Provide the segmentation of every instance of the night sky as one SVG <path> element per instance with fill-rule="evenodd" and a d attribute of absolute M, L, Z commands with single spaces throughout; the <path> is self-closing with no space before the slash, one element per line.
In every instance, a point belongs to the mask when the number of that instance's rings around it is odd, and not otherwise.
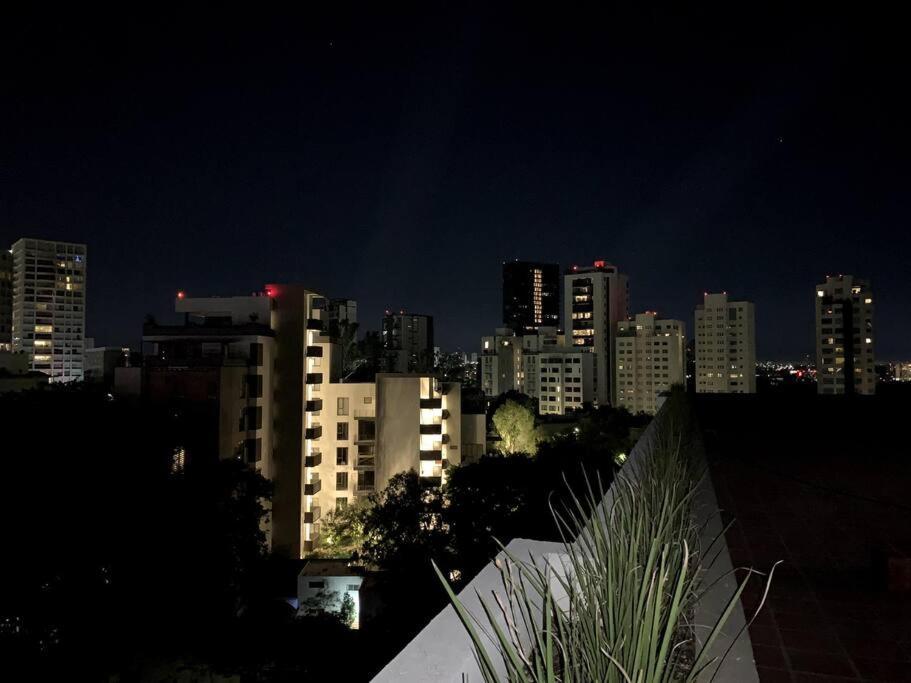
<path fill-rule="evenodd" d="M 870 277 L 877 297 L 878 358 L 911 358 L 909 194 L 908 53 L 898 17 L 838 15 L 833 8 L 798 16 L 786 8 L 753 15 L 652 13 L 528 14 L 528 10 L 391 9 L 382 2 L 383 12 L 254 16 L 220 10 L 201 17 L 164 9 L 142 16 L 45 15 L 0 18 L 0 244 L 24 235 L 89 243 L 88 335 L 103 343 L 137 343 L 146 312 L 167 320 L 177 288 L 194 295 L 250 293 L 269 281 L 297 281 L 359 302 L 362 328 L 378 328 L 383 308 L 433 313 L 440 346 L 472 350 L 500 321 L 500 263 L 505 259 L 549 260 L 567 266 L 605 258 L 630 276 L 632 313 L 650 308 L 693 325 L 693 309 L 707 289 L 756 302 L 759 358 L 797 358 L 813 349 L 814 285 L 830 272 Z"/>

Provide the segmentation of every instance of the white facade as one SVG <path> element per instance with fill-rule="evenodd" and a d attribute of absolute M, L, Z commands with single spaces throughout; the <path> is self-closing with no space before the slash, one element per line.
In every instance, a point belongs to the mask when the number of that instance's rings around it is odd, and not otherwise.
<path fill-rule="evenodd" d="M 726 293 L 710 294 L 706 292 L 703 303 L 696 308 L 695 319 L 696 393 L 746 393 L 751 394 L 756 392 L 756 358 L 754 305 L 749 301 L 729 301 Z"/>
<path fill-rule="evenodd" d="M 615 406 L 627 408 L 633 414 L 641 412 L 655 414 L 662 404 L 661 395 L 675 385 L 685 385 L 685 326 L 682 321 L 658 319 L 653 311 L 635 315 L 635 320 L 618 322 L 617 339 Z"/>
<path fill-rule="evenodd" d="M 593 372 L 594 358 L 593 354 L 582 352 L 579 348 L 555 347 L 537 354 L 538 367 L 537 388 L 536 395 L 539 400 L 539 413 L 562 415 L 582 408 L 584 404 L 591 404 L 593 400 Z"/>
<path fill-rule="evenodd" d="M 827 276 L 826 281 L 816 286 L 816 345 L 818 394 L 854 394 L 871 395 L 875 393 L 876 383 L 874 346 L 875 338 L 873 321 L 874 307 L 873 294 L 868 282 L 850 275 Z"/>
<path fill-rule="evenodd" d="M 30 357 L 31 369 L 48 374 L 52 383 L 83 380 L 84 371 L 83 360 L 85 323 L 87 250 L 84 244 L 22 238 L 12 246 L 13 265 L 12 350 L 25 352 Z"/>
<path fill-rule="evenodd" d="M 510 328 L 498 328 L 495 335 L 481 338 L 481 387 L 487 396 L 494 397 L 511 390 L 539 399 L 539 413 L 544 414 L 562 414 L 582 407 L 583 403 L 594 403 L 594 374 L 595 358 L 580 346 L 564 345 L 564 337 L 553 327 L 541 327 L 533 333 L 518 336 Z"/>
<path fill-rule="evenodd" d="M 482 337 L 481 341 L 480 374 L 480 381 L 482 390 L 486 396 L 491 397 L 497 396 L 508 391 L 520 391 L 520 374 L 522 366 L 522 349 L 521 344 L 522 338 L 517 336 L 514 331 L 508 328 L 498 328 L 494 335 Z"/>
<path fill-rule="evenodd" d="M 628 277 L 618 272 L 617 267 L 600 260 L 590 267 L 573 266 L 564 276 L 564 327 L 567 339 L 572 344 L 593 355 L 593 393 L 595 402 L 599 405 L 610 405 L 612 397 L 613 375 L 615 352 L 616 323 L 628 318 Z"/>
<path fill-rule="evenodd" d="M 340 612 L 346 596 L 351 599 L 353 610 L 353 621 L 350 628 L 358 629 L 360 625 L 360 591 L 363 584 L 363 577 L 348 567 L 346 560 L 330 559 L 315 559 L 307 562 L 298 576 L 297 596 L 298 602 L 298 614 L 303 615 L 324 612 Z"/>

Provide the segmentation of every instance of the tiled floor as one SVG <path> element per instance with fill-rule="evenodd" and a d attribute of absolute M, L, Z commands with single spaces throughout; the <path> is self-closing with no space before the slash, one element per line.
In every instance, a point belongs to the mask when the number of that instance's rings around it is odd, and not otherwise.
<path fill-rule="evenodd" d="M 802 441 L 789 430 L 778 439 L 765 421 L 762 433 L 750 433 L 749 418 L 733 429 L 717 428 L 717 416 L 704 416 L 711 473 L 725 520 L 736 520 L 726 536 L 734 565 L 766 571 L 780 559 L 766 604 L 749 630 L 762 683 L 781 681 L 911 681 L 911 593 L 888 590 L 884 558 L 911 554 L 911 455 L 906 451 L 907 460 L 858 456 L 842 430 L 832 442 Z M 760 597 L 763 583 L 755 578 L 743 597 L 748 619 Z M 791 419 L 805 418 L 797 413 Z"/>

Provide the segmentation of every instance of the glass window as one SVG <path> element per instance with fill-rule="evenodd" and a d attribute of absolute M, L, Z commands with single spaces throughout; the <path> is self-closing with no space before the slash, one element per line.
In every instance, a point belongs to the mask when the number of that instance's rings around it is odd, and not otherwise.
<path fill-rule="evenodd" d="M 337 422 L 337 434 L 336 436 L 337 440 L 348 440 L 349 436 L 348 427 L 348 422 Z"/>
<path fill-rule="evenodd" d="M 338 397 L 337 400 L 337 416 L 348 416 L 349 399 L 346 397 Z"/>
<path fill-rule="evenodd" d="M 336 475 L 336 490 L 348 490 L 348 472 L 337 472 Z"/>
<path fill-rule="evenodd" d="M 340 466 L 346 466 L 348 463 L 348 447 L 337 447 L 337 460 L 336 464 Z"/>

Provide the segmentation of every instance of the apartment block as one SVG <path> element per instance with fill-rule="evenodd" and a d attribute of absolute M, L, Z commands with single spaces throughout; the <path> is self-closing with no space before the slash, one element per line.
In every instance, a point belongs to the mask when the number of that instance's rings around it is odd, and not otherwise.
<path fill-rule="evenodd" d="M 497 328 L 494 335 L 481 337 L 481 386 L 486 396 L 493 397 L 509 391 L 517 391 L 533 397 L 537 397 L 538 387 L 538 363 L 541 352 L 562 347 L 564 338 L 555 327 L 543 327 L 520 336 L 512 328 Z"/>
<path fill-rule="evenodd" d="M 503 324 L 520 335 L 534 332 L 542 327 L 557 327 L 559 323 L 559 268 L 558 264 L 515 261 L 503 262 Z"/>
<path fill-rule="evenodd" d="M 247 297 L 189 298 L 179 293 L 174 308 L 185 317 L 179 325 L 146 324 L 143 343 L 149 352 L 144 365 L 143 391 L 150 400 L 165 401 L 192 416 L 193 437 L 181 451 L 181 458 L 193 458 L 193 451 L 243 460 L 275 483 L 270 532 L 273 550 L 296 559 L 313 549 L 319 533 L 320 520 L 326 512 L 348 505 L 384 486 L 395 473 L 415 469 L 427 485 L 441 485 L 448 465 L 461 463 L 461 401 L 459 384 L 441 383 L 427 374 L 379 374 L 374 383 L 341 382 L 341 354 L 338 340 L 329 331 L 343 307 L 313 291 L 294 285 L 271 284 L 260 294 Z"/>
<path fill-rule="evenodd" d="M 11 250 L 13 259 L 12 350 L 26 352 L 30 360 L 30 369 L 46 373 L 52 382 L 78 381 L 83 378 L 83 358 L 85 322 L 87 250 L 83 244 L 24 238 L 15 242 Z"/>
<path fill-rule="evenodd" d="M 387 311 L 382 323 L 382 340 L 388 372 L 429 372 L 433 370 L 434 354 L 434 341 L 433 318 L 429 315 L 407 313 L 403 311 L 396 313 Z"/>
<path fill-rule="evenodd" d="M 538 371 L 536 396 L 539 401 L 539 413 L 561 415 L 569 413 L 582 408 L 584 404 L 591 404 L 594 398 L 593 383 L 594 355 L 590 353 L 586 353 L 577 348 L 560 346 L 547 349 L 537 355 Z"/>
<path fill-rule="evenodd" d="M 511 328 L 497 328 L 494 335 L 486 336 L 481 338 L 480 372 L 480 382 L 482 390 L 486 396 L 491 397 L 497 396 L 508 391 L 519 391 L 522 384 L 520 376 L 522 369 L 522 340 Z"/>
<path fill-rule="evenodd" d="M 609 405 L 611 401 L 616 352 L 616 323 L 628 319 L 628 279 L 613 265 L 599 259 L 590 267 L 574 266 L 564 274 L 564 327 L 567 338 L 572 340 L 572 344 L 593 355 L 593 389 L 594 401 L 599 405 Z"/>
<path fill-rule="evenodd" d="M 756 393 L 756 360 L 754 304 L 744 301 L 729 301 L 726 293 L 705 293 L 703 303 L 696 307 L 695 316 L 696 393 Z"/>
<path fill-rule="evenodd" d="M 826 281 L 816 286 L 816 345 L 818 394 L 871 395 L 875 393 L 876 383 L 874 344 L 875 337 L 873 320 L 874 310 L 873 294 L 868 281 L 849 275 L 826 276 Z"/>
<path fill-rule="evenodd" d="M 617 332 L 616 383 L 615 406 L 625 408 L 634 414 L 640 412 L 655 414 L 663 402 L 663 396 L 675 385 L 685 386 L 686 374 L 686 339 L 684 322 L 677 320 L 659 319 L 654 311 L 635 315 L 634 319 L 618 323 Z"/>
<path fill-rule="evenodd" d="M 509 328 L 498 328 L 495 335 L 481 338 L 481 384 L 484 394 L 492 398 L 508 391 L 516 391 L 539 399 L 539 413 L 544 414 L 564 414 L 580 408 L 586 403 L 594 403 L 594 356 L 578 346 L 567 346 L 555 327 L 543 327 L 520 336 Z"/>

